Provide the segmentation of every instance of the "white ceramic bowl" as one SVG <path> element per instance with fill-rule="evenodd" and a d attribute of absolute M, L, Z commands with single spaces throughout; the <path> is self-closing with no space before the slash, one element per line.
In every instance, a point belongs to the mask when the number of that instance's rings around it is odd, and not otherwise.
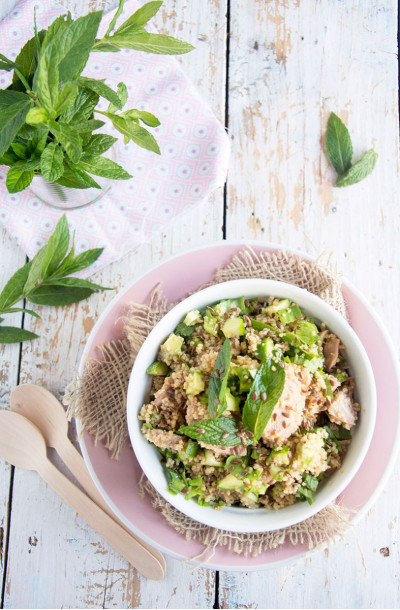
<path fill-rule="evenodd" d="M 376 414 L 376 393 L 374 377 L 368 357 L 362 344 L 348 323 L 332 307 L 316 296 L 295 286 L 277 281 L 258 279 L 230 281 L 209 287 L 183 300 L 163 317 L 146 339 L 135 361 L 130 379 L 127 400 L 127 414 L 130 439 L 137 458 L 146 476 L 157 490 L 168 502 L 193 519 L 210 526 L 237 532 L 261 532 L 284 528 L 304 520 L 323 509 L 341 493 L 355 475 L 365 456 L 373 434 Z M 218 511 L 210 507 L 201 507 L 193 501 L 186 501 L 181 493 L 175 496 L 167 491 L 166 477 L 157 449 L 148 442 L 142 433 L 138 414 L 150 391 L 151 379 L 145 370 L 157 357 L 159 347 L 190 310 L 202 308 L 219 300 L 241 296 L 246 298 L 272 296 L 280 298 L 288 298 L 298 304 L 304 312 L 319 322 L 325 322 L 328 328 L 338 336 L 346 347 L 346 356 L 356 383 L 356 397 L 362 408 L 357 424 L 353 431 L 353 440 L 343 461 L 342 468 L 334 473 L 317 491 L 313 505 L 302 502 L 277 510 L 224 507 Z"/>

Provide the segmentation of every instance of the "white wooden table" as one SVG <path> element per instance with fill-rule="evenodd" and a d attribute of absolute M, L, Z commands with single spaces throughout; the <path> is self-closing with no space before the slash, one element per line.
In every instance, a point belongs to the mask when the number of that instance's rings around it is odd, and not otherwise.
<path fill-rule="evenodd" d="M 389 328 L 395 345 L 399 347 L 400 241 L 397 75 L 397 3 L 393 0 L 208 0 L 193 2 L 167 0 L 158 21 L 159 26 L 196 44 L 196 50 L 181 61 L 230 133 L 232 152 L 226 191 L 214 193 L 204 212 L 194 211 L 187 219 L 155 237 L 153 242 L 108 267 L 94 279 L 100 283 L 123 287 L 144 269 L 181 250 L 218 240 L 243 238 L 270 241 L 306 251 L 313 256 L 332 252 L 332 261 L 368 298 Z M 143 579 L 33 473 L 14 469 L 0 462 L 0 568 L 3 585 L 1 598 L 5 608 L 300 608 L 397 608 L 400 604 L 400 538 L 399 534 L 400 476 L 398 465 L 374 507 L 342 542 L 328 550 L 316 552 L 290 566 L 253 573 L 219 573 L 201 568 L 194 571 L 179 561 L 167 557 L 167 575 L 161 583 Z M 39 331 L 41 337 L 30 344 L 1 346 L 0 407 L 8 408 L 10 390 L 18 383 L 31 382 L 44 385 L 61 397 L 79 361 L 90 329 L 114 293 L 94 294 L 88 301 L 65 308 L 41 308 L 42 323 L 26 320 L 28 326 Z M 373 175 L 360 184 L 342 189 L 333 189 L 334 174 L 323 151 L 322 139 L 330 111 L 335 111 L 348 123 L 353 139 L 356 157 L 373 145 L 380 156 Z M 25 255 L 1 229 L 0 285 L 25 261 Z M 5 14 L 16 0 L 1 0 L 1 14 Z M 22 323 L 17 314 L 13 323 Z"/>

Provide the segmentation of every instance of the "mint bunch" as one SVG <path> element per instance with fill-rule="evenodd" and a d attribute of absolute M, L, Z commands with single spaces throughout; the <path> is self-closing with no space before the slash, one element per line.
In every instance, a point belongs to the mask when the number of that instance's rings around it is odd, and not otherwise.
<path fill-rule="evenodd" d="M 97 290 L 111 290 L 81 278 L 69 276 L 88 267 L 96 261 L 102 252 L 102 248 L 90 249 L 75 256 L 74 243 L 70 244 L 71 238 L 66 216 L 64 214 L 58 222 L 54 231 L 47 242 L 36 254 L 33 259 L 18 270 L 8 281 L 0 294 L 0 315 L 21 312 L 39 318 L 41 317 L 34 311 L 23 307 L 14 307 L 22 298 L 34 304 L 45 305 L 66 305 L 80 301 L 86 298 Z M 36 338 L 38 335 L 22 328 L 2 325 L 4 318 L 0 317 L 0 343 L 16 343 Z"/>
<path fill-rule="evenodd" d="M 25 44 L 14 62 L 0 53 L 0 69 L 13 72 L 12 84 L 6 90 L 0 90 L 0 164 L 10 166 L 5 183 L 9 192 L 14 193 L 27 188 L 36 174 L 42 175 L 45 180 L 73 188 L 101 188 L 92 175 L 113 179 L 130 179 L 130 174 L 118 164 L 103 155 L 117 139 L 106 134 L 93 134 L 105 124 L 101 117 L 106 116 L 124 137 L 125 143 L 132 141 L 139 146 L 159 154 L 160 150 L 155 138 L 144 126 L 155 127 L 161 124 L 153 114 L 135 109 L 123 109 L 129 96 L 124 82 L 119 83 L 116 91 L 105 84 L 104 79 L 95 79 L 81 76 L 91 52 L 117 52 L 125 48 L 160 54 L 183 54 L 193 49 L 192 45 L 169 36 L 147 32 L 145 26 L 163 4 L 161 0 L 149 2 L 139 9 L 114 31 L 117 20 L 123 9 L 124 0 L 121 0 L 104 37 L 98 40 L 97 35 L 103 14 L 100 10 L 73 20 L 70 13 L 60 16 L 45 30 L 38 31 L 35 24 L 35 35 Z M 109 102 L 106 112 L 95 109 L 101 97 Z"/>
<path fill-rule="evenodd" d="M 369 175 L 374 169 L 378 155 L 373 149 L 368 150 L 356 163 L 352 164 L 353 147 L 350 135 L 348 129 L 338 116 L 332 112 L 328 121 L 325 143 L 328 156 L 331 163 L 338 174 L 338 178 L 334 186 L 341 187 L 351 185 L 359 182 Z"/>

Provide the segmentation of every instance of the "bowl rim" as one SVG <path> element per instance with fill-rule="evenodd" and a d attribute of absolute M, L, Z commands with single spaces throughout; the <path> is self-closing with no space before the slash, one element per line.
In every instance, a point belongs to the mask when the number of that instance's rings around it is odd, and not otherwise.
<path fill-rule="evenodd" d="M 144 473 L 163 498 L 170 504 L 191 518 L 211 527 L 221 528 L 221 524 L 212 515 L 218 512 L 226 514 L 227 509 L 239 515 L 244 513 L 246 517 L 260 513 L 264 515 L 278 514 L 283 516 L 280 521 L 277 517 L 275 525 L 270 523 L 261 529 L 259 525 L 237 523 L 238 519 L 234 519 L 237 525 L 229 526 L 229 530 L 236 532 L 256 532 L 271 531 L 291 526 L 308 518 L 320 511 L 336 498 L 350 482 L 360 467 L 368 450 L 372 437 L 376 419 L 377 403 L 375 381 L 371 365 L 364 346 L 353 329 L 343 316 L 321 298 L 303 288 L 282 281 L 258 278 L 247 278 L 217 283 L 199 290 L 178 302 L 153 328 L 143 343 L 137 355 L 131 371 L 127 395 L 127 415 L 129 436 L 137 459 Z M 362 364 L 368 382 L 370 395 L 368 424 L 360 452 L 353 460 L 353 464 L 337 484 L 331 484 L 331 491 L 324 492 L 324 499 L 317 495 L 314 504 L 305 506 L 301 503 L 295 503 L 297 517 L 289 517 L 291 506 L 274 512 L 266 508 L 250 509 L 242 507 L 225 507 L 220 511 L 207 507 L 200 507 L 193 502 L 187 502 L 181 494 L 174 496 L 167 491 L 166 486 L 160 487 L 149 464 L 140 450 L 134 449 L 138 439 L 145 440 L 138 423 L 137 414 L 143 402 L 137 404 L 135 409 L 131 408 L 134 387 L 138 374 L 139 366 L 148 347 L 155 343 L 157 350 L 163 339 L 160 337 L 160 327 L 169 326 L 166 336 L 171 332 L 186 313 L 197 306 L 186 305 L 193 301 L 204 300 L 206 294 L 207 302 L 202 307 L 227 297 L 223 295 L 224 289 L 231 288 L 236 291 L 236 296 L 242 296 L 245 290 L 257 284 L 264 286 L 266 296 L 278 296 L 275 291 L 280 289 L 290 291 L 288 298 L 296 302 L 301 301 L 303 296 L 317 308 L 319 313 L 333 316 L 338 325 L 346 331 L 361 358 Z M 156 447 L 150 446 L 154 456 L 158 457 Z M 317 319 L 323 321 L 316 312 L 310 312 Z M 207 295 L 220 292 L 216 298 Z M 301 303 L 298 304 L 307 310 L 308 306 Z M 143 375 L 146 369 L 142 365 Z M 244 520 L 242 514 L 238 520 Z M 170 321 L 175 320 L 174 325 Z"/>

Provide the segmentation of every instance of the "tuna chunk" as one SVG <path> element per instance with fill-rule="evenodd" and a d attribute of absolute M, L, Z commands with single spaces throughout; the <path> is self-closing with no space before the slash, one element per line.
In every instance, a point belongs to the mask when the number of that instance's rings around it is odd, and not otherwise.
<path fill-rule="evenodd" d="M 208 444 L 203 442 L 199 441 L 199 443 L 203 448 L 208 449 L 215 453 L 216 456 L 228 456 L 233 455 L 242 456 L 246 455 L 247 450 L 245 446 L 241 444 L 234 446 L 222 446 Z"/>
<path fill-rule="evenodd" d="M 339 425 L 343 425 L 346 429 L 350 429 L 355 423 L 358 416 L 357 412 L 359 408 L 358 404 L 353 401 L 351 391 L 346 389 L 336 392 L 332 401 L 328 407 L 328 414 L 331 421 Z"/>
<path fill-rule="evenodd" d="M 303 414 L 305 407 L 306 396 L 311 380 L 311 376 L 307 369 L 298 365 L 292 364 L 286 364 L 285 368 L 286 376 L 285 383 L 282 394 L 262 435 L 262 439 L 266 445 L 273 446 L 282 443 L 292 435 L 300 425 L 303 419 Z"/>
<path fill-rule="evenodd" d="M 168 431 L 159 429 L 151 429 L 143 431 L 147 439 L 158 447 L 162 449 L 167 449 L 173 452 L 178 452 L 183 451 L 185 444 L 183 438 L 172 431 Z"/>

